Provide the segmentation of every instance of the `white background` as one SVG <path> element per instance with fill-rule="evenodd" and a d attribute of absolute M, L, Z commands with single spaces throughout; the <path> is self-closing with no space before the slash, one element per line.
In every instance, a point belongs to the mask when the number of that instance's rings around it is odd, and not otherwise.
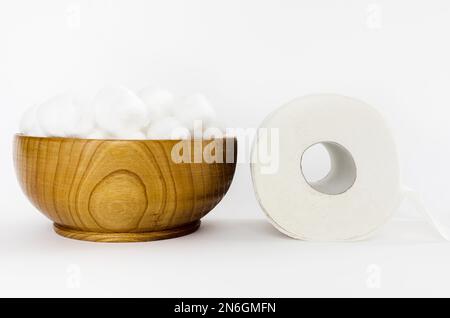
<path fill-rule="evenodd" d="M 450 172 L 450 128 L 448 124 L 450 111 L 450 3 L 444 0 L 412 1 L 239 0 L 141 1 L 92 0 L 88 1 L 11 0 L 0 2 L 0 235 L 0 296 L 388 296 L 450 296 L 450 247 L 424 222 L 392 222 L 373 238 L 364 242 L 343 244 L 317 244 L 292 240 L 278 233 L 264 218 L 253 195 L 248 165 L 240 164 L 230 191 L 220 205 L 205 218 L 201 230 L 184 238 L 151 243 L 107 245 L 73 241 L 56 236 L 51 229 L 51 224 L 28 203 L 16 183 L 11 157 L 11 142 L 21 114 L 25 108 L 58 93 L 73 90 L 87 101 L 101 86 L 118 83 L 135 89 L 151 84 L 166 87 L 181 95 L 202 91 L 211 99 L 223 121 L 230 127 L 256 127 L 269 112 L 297 96 L 319 92 L 343 94 L 359 98 L 377 107 L 389 120 L 399 146 L 404 183 L 422 193 L 429 210 L 441 213 L 450 212 L 447 180 Z"/>

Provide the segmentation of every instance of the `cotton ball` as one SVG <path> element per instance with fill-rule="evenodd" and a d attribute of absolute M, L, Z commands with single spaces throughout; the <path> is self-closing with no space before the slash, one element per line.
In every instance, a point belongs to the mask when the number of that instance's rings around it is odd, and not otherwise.
<path fill-rule="evenodd" d="M 44 134 L 48 136 L 53 136 L 64 137 L 68 135 L 71 128 L 75 126 L 78 116 L 78 109 L 73 97 L 68 94 L 64 94 L 53 97 L 39 106 L 36 112 L 36 116 L 38 120 L 38 123 Z"/>
<path fill-rule="evenodd" d="M 188 126 L 191 134 L 194 139 L 202 139 L 203 137 L 203 121 L 201 120 L 196 120 Z"/>
<path fill-rule="evenodd" d="M 71 137 L 82 138 L 86 138 L 92 133 L 94 133 L 95 127 L 95 122 L 94 113 L 92 108 L 84 106 L 79 106 L 76 113 L 74 113 L 75 118 L 74 119 L 75 124 L 67 129 L 67 135 Z"/>
<path fill-rule="evenodd" d="M 33 106 L 29 108 L 24 112 L 20 121 L 19 128 L 19 132 L 24 135 L 30 136 L 43 137 L 44 135 L 43 131 L 42 130 L 39 125 L 37 118 L 37 112 L 38 106 Z"/>
<path fill-rule="evenodd" d="M 23 114 L 20 121 L 19 128 L 20 132 L 24 134 L 25 134 L 31 130 L 37 123 L 36 114 L 37 107 L 33 105 L 33 107 L 28 108 Z"/>
<path fill-rule="evenodd" d="M 189 139 L 190 135 L 189 130 L 180 123 L 176 118 L 172 117 L 167 117 L 158 121 L 151 125 L 146 136 L 150 139 Z"/>
<path fill-rule="evenodd" d="M 104 132 L 99 130 L 94 130 L 85 136 L 83 136 L 83 138 L 88 139 L 111 139 L 111 136 Z"/>
<path fill-rule="evenodd" d="M 224 129 L 222 124 L 216 121 L 213 121 L 208 124 L 210 125 L 205 126 L 203 121 L 201 120 L 195 120 L 193 124 L 193 128 L 192 135 L 193 135 L 195 139 L 202 139 L 223 138 L 225 135 L 225 129 Z"/>
<path fill-rule="evenodd" d="M 138 94 L 141 99 L 147 104 L 153 105 L 157 104 L 158 105 L 166 105 L 171 104 L 174 100 L 172 93 L 165 89 L 159 88 L 148 87 L 141 89 Z"/>
<path fill-rule="evenodd" d="M 47 137 L 46 135 L 39 126 L 35 126 L 26 134 L 27 136 L 36 137 Z"/>
<path fill-rule="evenodd" d="M 174 114 L 179 121 L 184 125 L 190 128 L 190 129 L 194 129 L 194 122 L 201 120 L 204 126 L 208 125 L 215 120 L 216 114 L 214 110 L 205 96 L 200 94 L 194 94 L 175 104 L 173 110 Z"/>
<path fill-rule="evenodd" d="M 225 131 L 225 130 L 221 124 L 217 122 L 214 122 L 214 123 L 204 129 L 203 134 L 203 138 L 206 139 L 223 138 L 226 136 Z"/>
<path fill-rule="evenodd" d="M 117 139 L 132 140 L 143 140 L 147 139 L 146 134 L 140 131 L 124 131 L 120 132 L 119 137 L 117 137 Z"/>
<path fill-rule="evenodd" d="M 96 124 L 102 129 L 116 137 L 120 137 L 119 131 L 138 131 L 144 128 L 148 125 L 148 115 L 146 106 L 137 95 L 128 89 L 123 87 L 107 87 L 98 92 L 92 103 L 94 110 Z"/>
<path fill-rule="evenodd" d="M 169 116 L 170 112 L 170 106 L 173 104 L 174 100 L 172 93 L 167 90 L 159 88 L 147 87 L 142 89 L 138 93 L 138 95 L 146 105 L 150 122 L 154 122 L 164 117 Z"/>
<path fill-rule="evenodd" d="M 142 140 L 146 139 L 146 135 L 142 132 L 138 131 L 121 131 L 119 135 L 120 135 L 120 137 L 114 136 L 103 131 L 96 129 L 87 135 L 86 139 L 100 139 L 98 140 L 106 139 L 133 140 Z"/>

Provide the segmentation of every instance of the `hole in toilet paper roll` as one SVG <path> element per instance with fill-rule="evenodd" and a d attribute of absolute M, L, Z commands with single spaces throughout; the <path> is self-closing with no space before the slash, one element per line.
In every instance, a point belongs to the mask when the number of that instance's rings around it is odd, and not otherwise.
<path fill-rule="evenodd" d="M 307 183 L 315 190 L 325 194 L 335 195 L 343 193 L 352 187 L 356 179 L 357 171 L 355 163 L 351 154 L 346 148 L 335 142 L 326 141 L 314 144 L 307 148 L 302 155 L 301 162 L 301 172 Z"/>

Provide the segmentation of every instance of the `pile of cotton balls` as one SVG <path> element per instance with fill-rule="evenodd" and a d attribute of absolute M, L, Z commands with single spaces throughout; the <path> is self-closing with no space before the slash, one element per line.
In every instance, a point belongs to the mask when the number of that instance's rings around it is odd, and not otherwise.
<path fill-rule="evenodd" d="M 136 93 L 124 87 L 107 87 L 100 90 L 89 105 L 82 105 L 71 94 L 65 94 L 54 97 L 40 105 L 32 107 L 25 112 L 20 123 L 20 133 L 27 136 L 46 137 L 69 137 L 91 139 L 181 139 L 223 137 L 223 132 L 216 120 L 216 113 L 206 98 L 201 93 L 182 98 L 175 98 L 168 90 L 157 88 L 145 88 Z"/>

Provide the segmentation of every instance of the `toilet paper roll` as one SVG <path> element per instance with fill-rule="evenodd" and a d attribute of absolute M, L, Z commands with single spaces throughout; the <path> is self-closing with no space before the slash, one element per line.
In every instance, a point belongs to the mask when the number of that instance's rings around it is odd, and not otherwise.
<path fill-rule="evenodd" d="M 374 108 L 359 100 L 337 95 L 312 95 L 297 99 L 278 109 L 268 116 L 259 128 L 252 150 L 251 172 L 256 196 L 263 210 L 277 229 L 292 237 L 305 240 L 334 241 L 357 240 L 367 237 L 387 221 L 398 207 L 403 197 L 396 147 L 393 138 L 384 118 Z M 307 148 L 321 142 L 330 154 L 330 171 L 323 179 L 316 182 L 308 182 L 304 176 L 301 164 L 302 157 Z"/>

